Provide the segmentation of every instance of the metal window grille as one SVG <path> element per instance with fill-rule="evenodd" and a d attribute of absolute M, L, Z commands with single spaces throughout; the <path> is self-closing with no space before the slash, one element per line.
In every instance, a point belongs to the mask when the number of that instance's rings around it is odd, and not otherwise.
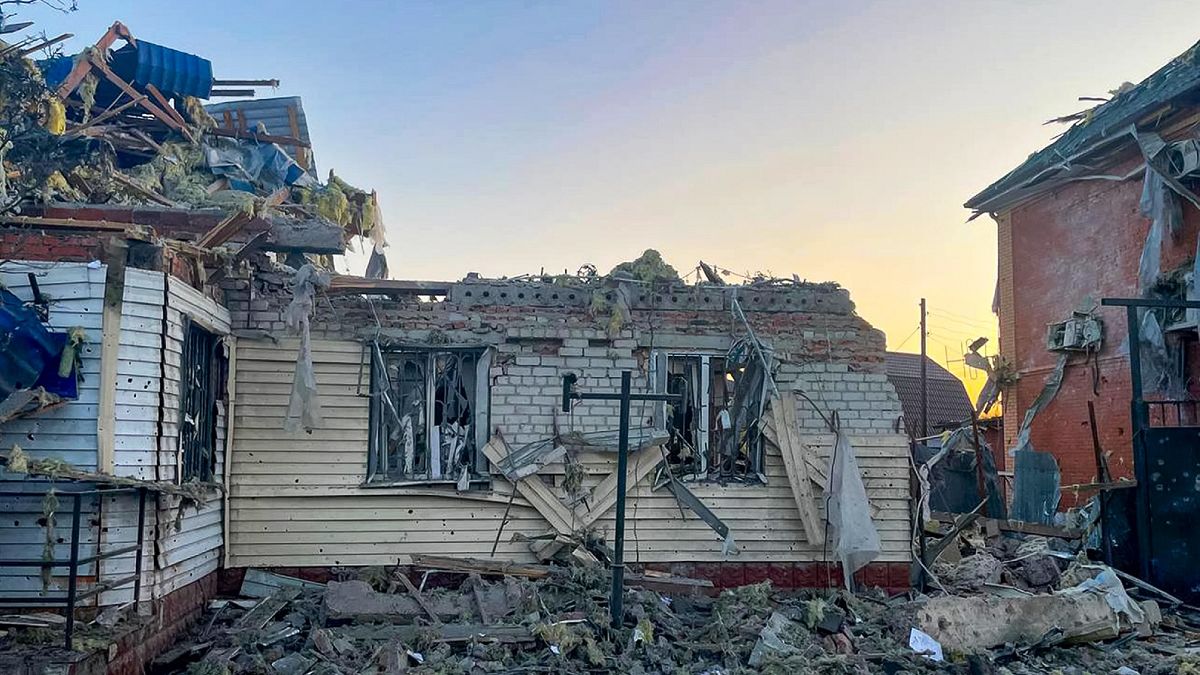
<path fill-rule="evenodd" d="M 214 475 L 218 417 L 217 402 L 225 387 L 226 362 L 220 338 L 185 318 L 184 339 L 181 360 L 179 444 L 181 453 L 180 468 L 180 481 L 198 480 L 206 482 L 212 480 Z"/>

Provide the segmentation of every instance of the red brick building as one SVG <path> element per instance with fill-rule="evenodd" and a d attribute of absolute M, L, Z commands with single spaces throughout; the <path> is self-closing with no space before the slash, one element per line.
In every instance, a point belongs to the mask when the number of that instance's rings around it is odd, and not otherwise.
<path fill-rule="evenodd" d="M 1168 165 L 1173 144 L 1195 140 L 1200 107 L 1200 66 L 1197 45 L 1134 87 L 1126 89 L 1087 114 L 1058 139 L 967 202 L 965 206 L 993 218 L 998 226 L 998 308 L 1001 355 L 1014 365 L 1019 381 L 1003 390 L 1005 447 L 1012 448 L 1025 416 L 1063 352 L 1048 349 L 1048 326 L 1072 318 L 1073 312 L 1105 298 L 1149 295 L 1193 297 L 1186 281 L 1196 252 L 1200 211 L 1189 201 L 1195 172 Z M 1094 314 L 1103 324 L 1100 348 L 1069 352 L 1061 389 L 1032 421 L 1030 439 L 1034 448 L 1057 456 L 1063 486 L 1094 481 L 1096 469 L 1087 403 L 1095 402 L 1101 446 L 1112 455 L 1109 460 L 1114 476 L 1131 476 L 1131 388 L 1124 307 L 1095 307 Z M 1146 260 L 1160 262 L 1156 283 L 1139 289 L 1139 266 L 1152 224 L 1139 205 L 1147 175 L 1147 158 L 1180 186 L 1167 196 L 1183 207 L 1178 227 L 1163 227 L 1161 251 L 1150 243 Z M 1165 341 L 1177 357 L 1173 365 L 1179 382 L 1190 384 L 1194 366 L 1196 331 L 1165 320 Z M 1156 155 L 1151 144 L 1157 137 L 1168 144 L 1166 152 Z M 1074 504 L 1076 494 L 1065 490 L 1062 505 Z M 1147 390 L 1147 398 L 1165 398 L 1167 393 Z"/>

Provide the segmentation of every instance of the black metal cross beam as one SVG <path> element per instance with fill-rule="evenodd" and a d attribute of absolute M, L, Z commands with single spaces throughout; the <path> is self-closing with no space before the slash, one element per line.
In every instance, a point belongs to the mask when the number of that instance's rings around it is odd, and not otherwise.
<path fill-rule="evenodd" d="M 624 535 L 629 437 L 629 415 L 632 401 L 682 401 L 683 396 L 679 394 L 652 393 L 642 394 L 631 394 L 631 372 L 625 369 L 621 376 L 621 388 L 619 393 L 582 393 L 574 391 L 577 375 L 569 374 L 563 376 L 562 410 L 569 413 L 572 400 L 615 400 L 620 402 L 617 483 L 616 520 L 612 585 L 610 604 L 611 621 L 614 628 L 619 627 L 623 621 Z"/>

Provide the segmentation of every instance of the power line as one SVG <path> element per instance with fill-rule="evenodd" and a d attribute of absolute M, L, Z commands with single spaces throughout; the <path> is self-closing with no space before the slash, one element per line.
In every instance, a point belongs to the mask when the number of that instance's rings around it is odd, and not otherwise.
<path fill-rule="evenodd" d="M 901 343 L 894 348 L 894 351 L 900 351 L 904 346 L 910 340 L 917 334 L 920 329 L 919 324 Z"/>
<path fill-rule="evenodd" d="M 990 327 L 995 325 L 992 323 L 968 317 L 964 315 L 949 312 L 945 310 L 937 309 L 932 309 L 929 313 L 943 318 L 961 323 Z"/>
<path fill-rule="evenodd" d="M 977 321 L 962 319 L 943 314 L 937 311 L 931 311 L 930 314 L 939 319 L 952 322 L 978 330 L 985 329 L 991 330 L 997 327 L 995 325 Z"/>

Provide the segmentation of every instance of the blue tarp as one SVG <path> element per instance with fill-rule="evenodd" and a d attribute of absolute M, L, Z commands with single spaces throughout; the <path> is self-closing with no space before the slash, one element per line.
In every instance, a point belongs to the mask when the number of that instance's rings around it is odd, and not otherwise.
<path fill-rule="evenodd" d="M 60 357 L 68 339 L 68 334 L 51 332 L 39 319 L 34 310 L 25 305 L 14 293 L 0 287 L 0 402 L 17 390 L 41 386 L 50 392 L 66 398 L 77 398 L 76 374 L 72 372 L 67 378 L 58 377 Z"/>
<path fill-rule="evenodd" d="M 144 90 L 146 85 L 152 84 L 168 97 L 190 95 L 207 100 L 211 94 L 213 74 L 211 61 L 198 56 L 138 39 L 137 47 L 126 45 L 112 53 L 109 65 L 114 73 L 140 90 Z M 58 87 L 71 71 L 76 56 L 62 56 L 37 62 L 48 85 L 52 88 Z M 101 99 L 116 96 L 117 90 L 111 84 L 101 82 L 102 90 L 98 95 Z"/>

